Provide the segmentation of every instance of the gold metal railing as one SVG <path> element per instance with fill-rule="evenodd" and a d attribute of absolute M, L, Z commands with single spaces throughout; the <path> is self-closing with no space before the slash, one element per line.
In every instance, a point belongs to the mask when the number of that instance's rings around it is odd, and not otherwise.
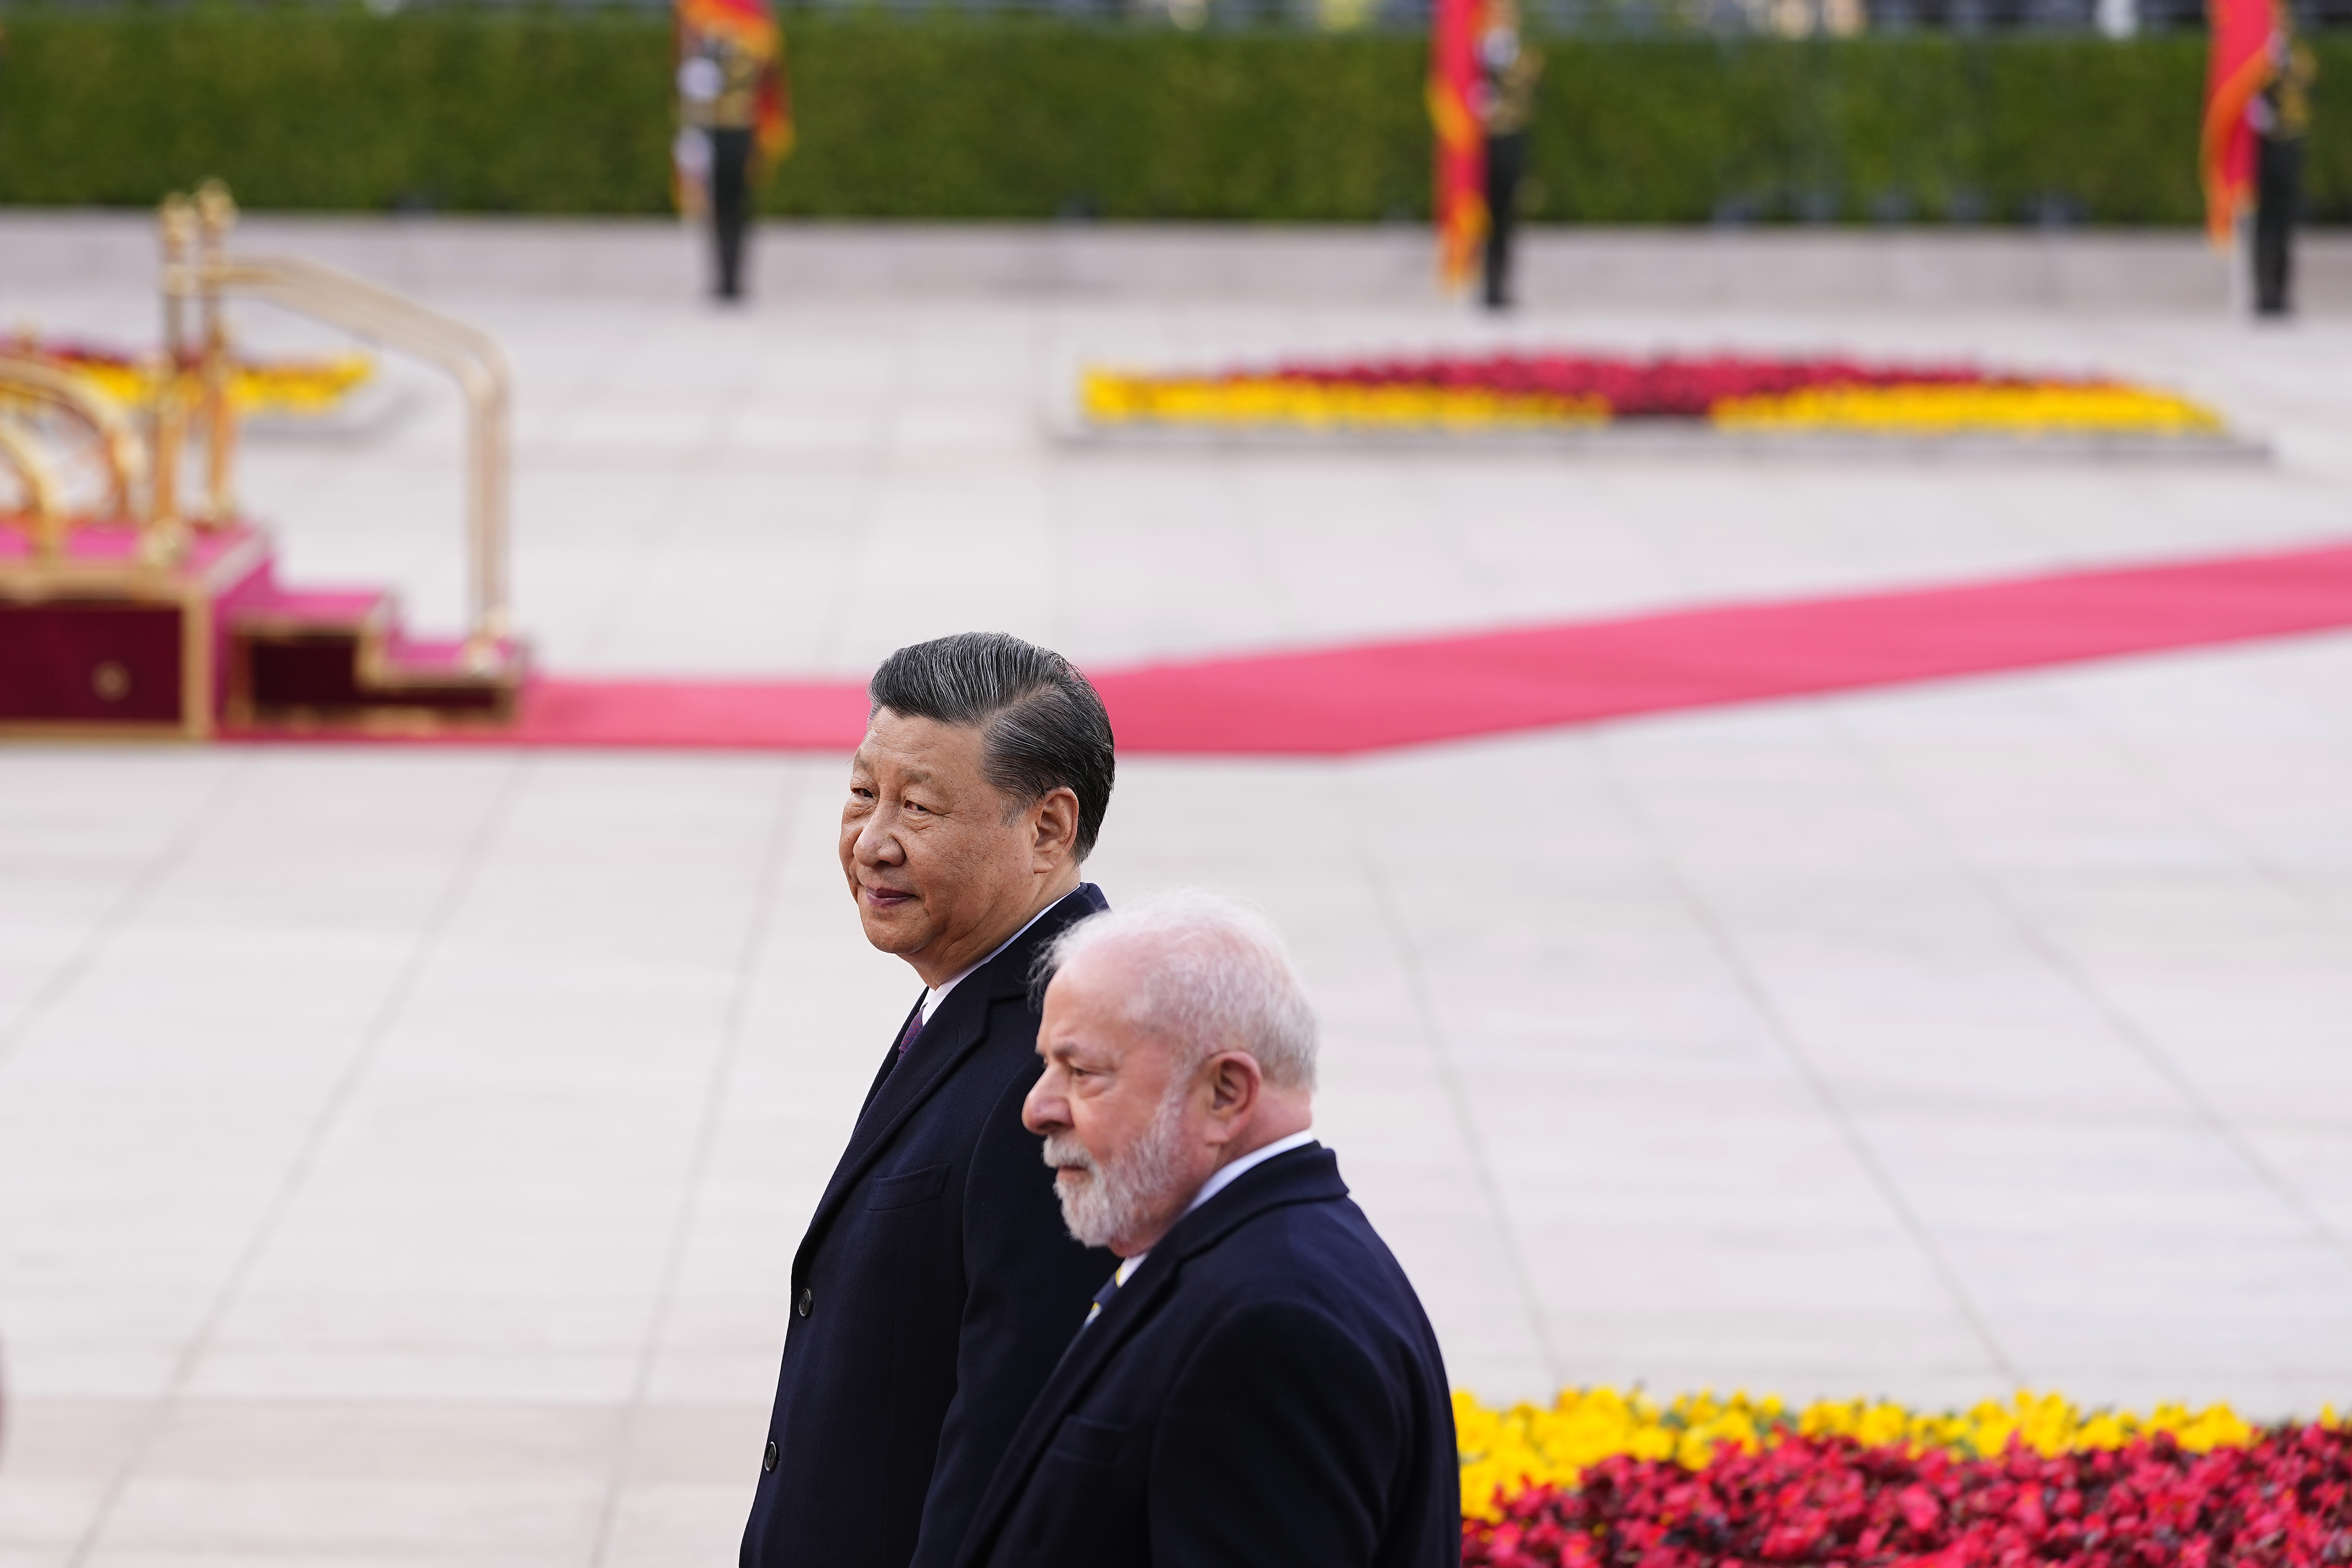
<path fill-rule="evenodd" d="M 236 217 L 235 204 L 218 182 L 207 182 L 193 198 L 173 195 L 162 208 L 165 353 L 196 382 L 192 401 L 206 458 L 201 521 L 219 524 L 234 515 L 233 469 L 237 431 L 230 382 L 234 367 L 223 305 L 229 297 L 255 298 L 347 330 L 438 366 L 457 380 L 467 405 L 466 507 L 470 620 L 467 653 L 475 668 L 491 667 L 511 632 L 507 562 L 509 544 L 510 376 L 502 352 L 490 336 L 373 283 L 305 258 L 229 256 L 226 238 Z"/>
<path fill-rule="evenodd" d="M 37 444 L 12 424 L 0 422 L 0 469 L 14 475 L 24 496 L 25 509 L 19 520 L 28 529 L 36 559 L 54 560 L 62 550 L 64 522 L 58 505 L 56 482 Z M 5 388 L 5 375 L 0 373 L 0 388 Z"/>
<path fill-rule="evenodd" d="M 54 560 L 63 552 L 66 532 L 86 521 L 140 524 L 143 556 L 152 560 L 168 559 L 184 539 L 173 507 L 161 491 L 140 494 L 146 469 L 145 450 L 134 428 L 113 401 L 62 369 L 22 356 L 0 353 L 0 462 L 17 476 L 26 494 L 37 559 Z M 102 476 L 102 492 L 94 508 L 79 515 L 68 514 L 65 483 L 42 439 L 26 427 L 27 415 L 58 421 L 79 429 L 93 451 Z"/>
<path fill-rule="evenodd" d="M 511 634 L 508 575 L 510 378 L 503 353 L 489 336 L 383 287 L 302 258 L 231 256 L 226 245 L 237 211 L 225 186 L 210 181 L 192 197 L 174 193 L 160 208 L 164 349 L 145 441 L 111 400 L 61 367 L 0 352 L 0 471 L 16 475 L 37 559 L 55 561 L 73 528 L 88 521 L 137 523 L 142 559 L 154 563 L 178 559 L 190 528 L 223 528 L 236 517 L 234 472 L 238 432 L 232 382 L 236 368 L 225 308 L 229 298 L 257 298 L 437 365 L 457 380 L 467 402 L 467 661 L 478 672 L 498 667 Z M 88 450 L 102 468 L 101 500 L 88 513 L 72 512 L 58 465 L 72 465 Z M 183 515 L 181 462 L 193 436 L 202 446 L 201 499 Z M 60 423 L 79 431 L 80 444 L 61 446 L 55 427 Z"/>

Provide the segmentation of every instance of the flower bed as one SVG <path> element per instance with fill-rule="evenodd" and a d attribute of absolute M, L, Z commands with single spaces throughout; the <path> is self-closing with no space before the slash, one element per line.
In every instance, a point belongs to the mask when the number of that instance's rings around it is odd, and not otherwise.
<path fill-rule="evenodd" d="M 1923 1415 L 1889 1404 L 1824 1403 L 1792 1411 L 1775 1400 L 1687 1398 L 1666 1406 L 1606 1390 L 1565 1395 L 1554 1408 L 1496 1412 L 1457 1394 L 1455 1419 L 1463 1453 L 1464 1561 L 1474 1568 L 1705 1568 L 1717 1564 L 1816 1563 L 1867 1568 L 2022 1568 L 2061 1563 L 2093 1568 L 2222 1568 L 2223 1563 L 2305 1568 L 2352 1563 L 2352 1426 L 2334 1420 L 2255 1430 L 2227 1407 L 2161 1406 L 2148 1416 L 2083 1411 L 2053 1396 L 1981 1406 L 1962 1415 Z"/>
<path fill-rule="evenodd" d="M 373 363 L 365 354 L 347 353 L 312 358 L 237 361 L 229 371 L 229 394 L 239 413 L 304 417 L 329 413 L 373 375 Z M 126 407 L 144 407 L 152 401 L 164 371 L 161 359 L 145 360 L 121 350 L 73 340 L 41 340 L 23 334 L 0 342 L 0 350 L 66 369 Z"/>
<path fill-rule="evenodd" d="M 1169 425 L 1236 428 L 1471 430 L 1587 427 L 1618 422 L 1682 422 L 1730 431 L 1947 436 L 1965 434 L 2189 435 L 2221 434 L 2222 423 L 2210 410 L 2170 393 L 2103 379 L 2001 375 L 1962 364 L 1869 365 L 1842 358 L 1663 357 L 1646 359 L 1566 354 L 1504 355 L 1278 365 L 1270 371 L 1181 377 L 1090 370 L 1081 380 L 1081 405 L 1087 420 L 1099 426 Z"/>

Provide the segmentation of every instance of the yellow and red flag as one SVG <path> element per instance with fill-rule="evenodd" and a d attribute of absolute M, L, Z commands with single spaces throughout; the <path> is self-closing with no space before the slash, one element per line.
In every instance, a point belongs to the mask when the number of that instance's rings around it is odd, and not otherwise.
<path fill-rule="evenodd" d="M 2285 50 L 2286 30 L 2276 0 L 2208 0 L 2210 43 L 2209 71 L 2201 134 L 2200 172 L 2206 202 L 2209 235 L 2217 246 L 2226 246 L 2252 189 L 2256 154 L 2255 133 L 2250 111 L 2253 100 L 2274 78 Z"/>
<path fill-rule="evenodd" d="M 1426 99 L 1434 133 L 1434 215 L 1438 237 L 1441 278 L 1449 288 L 1461 288 L 1469 279 L 1489 225 L 1486 199 L 1486 139 L 1481 95 L 1485 92 L 1478 52 L 1486 0 L 1438 0 L 1434 6 Z"/>
<path fill-rule="evenodd" d="M 737 52 L 756 63 L 758 72 L 753 122 L 758 176 L 765 178 L 792 150 L 795 135 L 785 74 L 782 33 L 767 0 L 676 0 L 676 55 L 679 61 L 716 46 Z"/>

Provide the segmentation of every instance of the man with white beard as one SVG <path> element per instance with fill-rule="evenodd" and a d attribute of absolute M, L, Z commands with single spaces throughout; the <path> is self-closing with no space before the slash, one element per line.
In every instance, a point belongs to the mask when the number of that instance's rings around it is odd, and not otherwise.
<path fill-rule="evenodd" d="M 1260 916 L 1213 894 L 1179 892 L 1074 924 L 1048 947 L 1040 970 L 1050 975 L 1036 1045 L 1045 1069 L 1024 1103 L 1024 1124 L 1041 1136 L 1070 1234 L 1123 1260 L 1004 1453 L 957 1558 L 961 1568 L 1100 1568 L 1104 1564 L 1433 1567 L 1460 1562 L 1458 1471 L 1450 1398 L 1438 1345 L 1409 1281 L 1340 1182 L 1335 1157 L 1311 1132 L 1317 1023 L 1277 935 Z"/>

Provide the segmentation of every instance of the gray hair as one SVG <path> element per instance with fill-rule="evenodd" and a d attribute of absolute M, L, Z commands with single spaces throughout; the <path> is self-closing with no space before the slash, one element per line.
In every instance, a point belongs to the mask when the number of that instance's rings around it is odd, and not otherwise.
<path fill-rule="evenodd" d="M 1278 1088 L 1311 1090 L 1315 1086 L 1318 1031 L 1316 1019 L 1280 936 L 1265 917 L 1234 900 L 1213 893 L 1187 889 L 1163 893 L 1134 904 L 1093 915 L 1066 929 L 1041 955 L 1034 977 L 1040 988 L 1066 965 L 1087 953 L 1114 948 L 1137 959 L 1142 977 L 1139 990 L 1128 1003 L 1128 1017 L 1138 1026 L 1177 1048 L 1184 1071 L 1220 1051 L 1243 1051 L 1255 1059 L 1266 1082 Z"/>
<path fill-rule="evenodd" d="M 1099 696 L 1086 677 L 1062 655 L 1003 633 L 967 632 L 899 648 L 886 659 L 867 685 L 870 710 L 984 729 L 983 771 L 992 786 L 1024 810 L 1058 788 L 1071 789 L 1080 811 L 1075 849 L 1082 862 L 1095 845 L 1115 780 L 1115 751 L 1113 732 Z"/>

